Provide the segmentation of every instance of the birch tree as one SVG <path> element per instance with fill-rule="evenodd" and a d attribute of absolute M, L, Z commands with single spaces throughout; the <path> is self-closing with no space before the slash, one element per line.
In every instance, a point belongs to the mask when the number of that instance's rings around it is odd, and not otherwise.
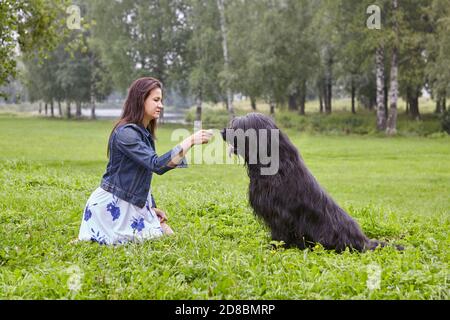
<path fill-rule="evenodd" d="M 391 66 L 390 79 L 389 100 L 390 106 L 389 111 L 389 115 L 387 120 L 387 124 L 386 133 L 389 135 L 396 135 L 397 113 L 398 89 L 398 62 L 399 40 L 399 34 L 397 17 L 396 17 L 398 9 L 398 0 L 392 0 L 393 16 L 394 41 L 392 52 Z"/>
<path fill-rule="evenodd" d="M 225 17 L 225 11 L 224 0 L 217 0 L 217 5 L 219 10 L 220 20 L 220 27 L 221 31 L 223 52 L 224 68 L 224 79 L 226 91 L 226 101 L 227 107 L 229 114 L 230 119 L 234 118 L 233 96 L 230 85 L 229 81 L 230 73 L 230 64 L 228 52 L 227 25 Z"/>

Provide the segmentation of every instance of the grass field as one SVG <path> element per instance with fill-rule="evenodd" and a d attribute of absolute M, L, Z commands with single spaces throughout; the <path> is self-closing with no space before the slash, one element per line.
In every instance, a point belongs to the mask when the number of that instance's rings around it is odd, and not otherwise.
<path fill-rule="evenodd" d="M 299 148 L 306 163 L 321 184 L 359 223 L 368 236 L 404 245 L 407 249 L 400 253 L 390 247 L 362 254 L 346 252 L 339 254 L 323 250 L 319 245 L 313 250 L 272 248 L 268 231 L 253 215 L 247 201 L 248 178 L 242 165 L 192 165 L 187 169 L 178 169 L 154 178 L 153 189 L 158 206 L 166 210 L 176 235 L 145 243 L 108 247 L 92 243 L 68 243 L 77 236 L 84 206 L 90 194 L 99 184 L 107 162 L 105 145 L 112 126 L 110 121 L 71 121 L 0 115 L 0 299 L 449 299 L 449 289 L 450 137 L 442 136 L 433 138 L 417 137 L 338 136 L 306 135 L 292 129 L 287 130 L 288 135 Z M 163 126 L 158 131 L 157 151 L 163 153 L 176 143 L 169 140 L 175 126 Z"/>

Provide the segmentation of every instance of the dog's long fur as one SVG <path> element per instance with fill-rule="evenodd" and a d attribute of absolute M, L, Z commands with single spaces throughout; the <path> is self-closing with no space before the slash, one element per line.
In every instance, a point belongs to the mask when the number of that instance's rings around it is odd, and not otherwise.
<path fill-rule="evenodd" d="M 359 226 L 322 188 L 307 168 L 295 146 L 291 143 L 287 136 L 280 130 L 279 135 L 279 171 L 274 175 L 261 175 L 260 169 L 265 166 L 258 161 L 254 164 L 249 163 L 249 150 L 247 146 L 243 149 L 236 146 L 236 141 L 227 141 L 231 146 L 235 154 L 241 155 L 244 159 L 250 180 L 249 191 L 249 198 L 250 204 L 257 216 L 261 217 L 271 230 L 272 239 L 284 242 L 287 247 L 294 246 L 302 249 L 313 246 L 319 242 L 325 249 L 333 249 L 339 252 L 348 247 L 353 250 L 363 251 L 386 245 L 382 242 L 371 240 L 365 236 Z M 226 130 L 233 130 L 264 129 L 268 130 L 273 129 L 279 130 L 271 118 L 259 113 L 250 113 L 245 116 L 234 118 Z M 227 137 L 224 129 L 221 134 L 225 142 Z M 268 144 L 272 143 L 269 138 Z"/>

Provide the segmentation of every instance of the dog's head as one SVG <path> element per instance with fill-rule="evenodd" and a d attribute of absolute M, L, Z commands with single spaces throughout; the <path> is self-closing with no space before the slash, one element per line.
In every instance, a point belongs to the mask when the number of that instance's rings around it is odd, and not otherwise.
<path fill-rule="evenodd" d="M 231 149 L 234 154 L 242 156 L 244 159 L 246 164 L 252 164 L 261 163 L 261 152 L 265 152 L 265 155 L 270 157 L 272 141 L 274 138 L 273 131 L 277 131 L 277 135 L 279 130 L 271 118 L 261 113 L 250 113 L 244 116 L 237 117 L 230 121 L 228 128 L 224 128 L 221 132 L 222 139 L 229 144 Z"/>

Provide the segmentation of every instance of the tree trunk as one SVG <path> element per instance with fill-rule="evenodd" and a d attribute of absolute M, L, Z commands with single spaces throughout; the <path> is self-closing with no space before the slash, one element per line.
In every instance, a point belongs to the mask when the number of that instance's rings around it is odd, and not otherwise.
<path fill-rule="evenodd" d="M 217 4 L 220 16 L 220 23 L 222 39 L 223 54 L 224 60 L 224 70 L 228 78 L 229 70 L 229 61 L 227 41 L 227 29 L 225 17 L 225 13 L 224 0 L 217 0 Z M 229 119 L 233 119 L 235 115 L 234 112 L 234 108 L 232 102 L 232 93 L 229 82 L 229 79 L 226 79 L 226 87 L 227 103 L 229 115 Z"/>
<path fill-rule="evenodd" d="M 438 114 L 442 113 L 442 98 L 438 96 L 436 100 L 436 104 L 435 113 Z"/>
<path fill-rule="evenodd" d="M 384 131 L 386 128 L 386 122 L 385 111 L 384 100 L 385 102 L 384 93 L 384 46 L 380 45 L 376 51 L 376 71 L 377 99 L 376 97 L 377 103 L 377 129 L 380 131 Z"/>
<path fill-rule="evenodd" d="M 275 103 L 272 101 L 269 102 L 270 108 L 270 114 L 273 115 L 274 115 L 275 111 Z"/>
<path fill-rule="evenodd" d="M 397 119 L 397 113 L 398 91 L 398 30 L 398 26 L 397 21 L 395 16 L 398 9 L 398 0 L 392 0 L 393 2 L 394 29 L 396 37 L 394 46 L 393 48 L 391 66 L 390 83 L 389 96 L 390 106 L 389 115 L 387 121 L 387 126 L 386 133 L 389 135 L 395 135 L 397 131 L 396 129 Z"/>
<path fill-rule="evenodd" d="M 300 92 L 299 96 L 300 100 L 299 111 L 300 115 L 305 115 L 305 111 L 306 95 L 306 82 L 304 79 L 301 84 Z"/>
<path fill-rule="evenodd" d="M 409 115 L 410 105 L 409 107 L 410 97 L 410 90 L 408 86 L 406 89 L 406 101 L 405 114 L 408 115 Z"/>
<path fill-rule="evenodd" d="M 81 103 L 80 101 L 76 101 L 76 116 L 77 118 L 81 118 L 82 114 L 81 107 Z"/>
<path fill-rule="evenodd" d="M 351 110 L 352 114 L 356 114 L 355 104 L 356 88 L 356 87 L 352 76 L 351 85 Z"/>
<path fill-rule="evenodd" d="M 437 95 L 436 102 L 436 108 L 435 113 L 440 114 L 446 111 L 446 94 L 445 92 L 441 92 L 443 93 Z"/>
<path fill-rule="evenodd" d="M 46 116 L 48 113 L 48 104 L 46 101 L 44 106 L 45 114 Z"/>
<path fill-rule="evenodd" d="M 420 119 L 420 115 L 418 109 L 418 97 L 414 96 L 412 96 L 410 102 L 410 116 L 414 119 Z"/>
<path fill-rule="evenodd" d="M 391 69 L 390 81 L 391 81 L 390 85 L 389 96 L 390 106 L 389 115 L 387 121 L 387 126 L 386 133 L 389 135 L 396 135 L 397 113 L 398 89 L 398 50 L 396 46 L 394 46 L 393 51 Z M 396 8 L 396 4 L 397 0 L 393 0 L 395 4 L 394 3 L 394 8 Z"/>
<path fill-rule="evenodd" d="M 326 112 L 327 114 L 331 114 L 332 110 L 332 85 L 330 81 L 327 86 L 327 97 Z"/>
<path fill-rule="evenodd" d="M 384 103 L 383 103 L 385 111 L 385 117 L 387 120 L 388 116 L 388 106 L 389 90 L 387 84 L 388 83 L 385 82 L 384 89 Z M 385 76 L 385 80 L 386 82 L 387 80 Z"/>
<path fill-rule="evenodd" d="M 66 102 L 67 118 L 70 119 L 71 117 L 71 105 L 69 101 Z"/>
<path fill-rule="evenodd" d="M 51 117 L 54 117 L 54 103 L 53 98 L 50 103 L 50 109 Z"/>
<path fill-rule="evenodd" d="M 202 98 L 201 94 L 199 94 L 196 99 L 196 105 L 197 103 L 196 110 L 196 115 L 195 120 L 197 121 L 201 121 L 202 119 Z"/>
<path fill-rule="evenodd" d="M 327 62 L 326 81 L 326 87 L 325 106 L 325 110 L 328 115 L 332 112 L 332 70 L 333 60 L 330 56 Z"/>
<path fill-rule="evenodd" d="M 251 105 L 251 109 L 254 111 L 258 110 L 257 109 L 256 102 L 256 98 L 252 96 L 250 98 Z"/>
<path fill-rule="evenodd" d="M 297 99 L 296 100 L 297 93 L 290 93 L 288 97 L 288 108 L 291 112 L 292 111 L 298 110 Z"/>
<path fill-rule="evenodd" d="M 322 113 L 323 113 L 324 109 L 324 79 L 322 78 L 320 78 L 316 83 L 318 95 L 319 101 L 319 112 Z"/>
<path fill-rule="evenodd" d="M 95 101 L 95 96 L 96 92 L 95 87 L 95 67 L 94 54 L 92 51 L 89 58 L 90 62 L 91 75 L 90 84 L 90 95 L 91 115 L 91 119 L 94 120 L 96 119 L 95 108 L 96 108 Z"/>
<path fill-rule="evenodd" d="M 94 120 L 96 119 L 95 108 L 96 108 L 95 99 L 93 100 L 91 100 L 91 119 Z"/>
<path fill-rule="evenodd" d="M 58 100 L 58 109 L 59 115 L 62 119 L 63 115 L 62 109 L 61 105 L 61 102 L 62 101 Z"/>
<path fill-rule="evenodd" d="M 324 112 L 327 113 L 329 108 L 328 105 L 329 100 L 328 99 L 328 86 L 326 81 L 323 88 L 323 98 L 324 108 Z"/>
<path fill-rule="evenodd" d="M 319 95 L 319 112 L 322 113 L 323 113 L 324 109 L 323 103 L 323 99 L 322 96 L 323 96 L 321 92 L 323 90 L 320 90 Z"/>
<path fill-rule="evenodd" d="M 43 113 L 42 112 L 42 102 L 39 102 L 39 114 Z"/>
<path fill-rule="evenodd" d="M 409 107 L 410 105 L 410 116 L 414 119 L 418 120 L 420 119 L 419 106 L 419 99 L 420 91 L 421 90 L 417 89 L 410 95 Z"/>

